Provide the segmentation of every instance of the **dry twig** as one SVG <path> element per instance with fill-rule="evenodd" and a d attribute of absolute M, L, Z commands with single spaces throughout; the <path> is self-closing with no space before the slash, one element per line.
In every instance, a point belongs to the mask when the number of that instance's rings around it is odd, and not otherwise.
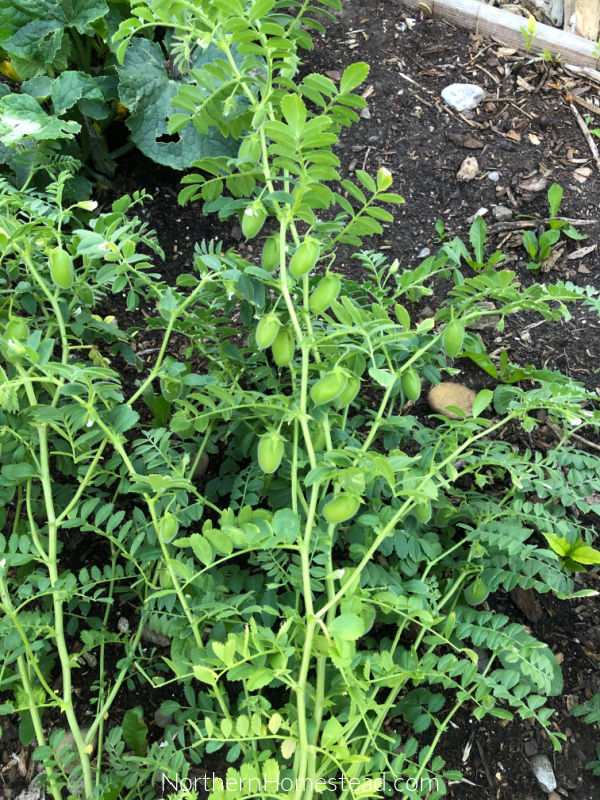
<path fill-rule="evenodd" d="M 556 218 L 544 218 L 529 220 L 518 220 L 504 221 L 491 224 L 487 227 L 487 233 L 494 233 L 508 231 L 519 230 L 544 224 L 557 220 L 568 223 L 574 226 L 584 226 L 596 224 L 599 220 L 595 219 L 588 220 L 584 219 L 576 219 L 561 217 Z"/>
<path fill-rule="evenodd" d="M 576 119 L 577 122 L 585 138 L 593 157 L 593 159 L 599 172 L 600 172 L 600 154 L 587 125 L 579 112 L 572 102 L 569 102 L 569 106 Z"/>

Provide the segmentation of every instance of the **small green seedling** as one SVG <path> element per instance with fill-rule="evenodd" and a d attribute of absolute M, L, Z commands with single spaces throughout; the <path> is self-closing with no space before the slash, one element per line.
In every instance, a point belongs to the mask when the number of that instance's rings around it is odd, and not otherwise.
<path fill-rule="evenodd" d="M 448 259 L 455 267 L 459 267 L 462 260 L 474 270 L 479 272 L 487 268 L 493 268 L 506 258 L 500 250 L 495 252 L 485 261 L 484 248 L 487 226 L 482 216 L 477 216 L 469 229 L 469 239 L 473 249 L 473 254 L 471 255 L 461 238 L 456 237 L 450 242 L 443 245 L 440 252 L 446 255 Z"/>
<path fill-rule="evenodd" d="M 522 34 L 525 41 L 525 48 L 526 52 L 529 52 L 536 36 L 536 20 L 534 16 L 530 14 L 526 26 L 521 26 L 520 30 Z"/>
<path fill-rule="evenodd" d="M 527 269 L 534 272 L 538 272 L 543 264 L 550 255 L 553 245 L 557 242 L 560 237 L 560 231 L 555 229 L 551 229 L 543 232 L 538 238 L 534 231 L 524 231 L 523 236 L 523 244 L 531 260 L 527 265 Z"/>
<path fill-rule="evenodd" d="M 562 186 L 554 182 L 548 190 L 547 195 L 549 206 L 549 217 L 548 221 L 549 229 L 544 231 L 538 237 L 534 231 L 524 231 L 523 236 L 523 244 L 531 260 L 527 265 L 527 269 L 537 273 L 545 260 L 549 257 L 552 247 L 559 239 L 561 234 L 575 240 L 581 240 L 587 238 L 584 234 L 580 234 L 570 222 L 564 219 L 560 219 L 558 215 L 563 196 Z"/>
<path fill-rule="evenodd" d="M 560 53 L 553 53 L 546 48 L 540 52 L 540 56 L 541 56 L 544 62 L 551 64 L 559 64 L 564 62 L 564 59 Z"/>

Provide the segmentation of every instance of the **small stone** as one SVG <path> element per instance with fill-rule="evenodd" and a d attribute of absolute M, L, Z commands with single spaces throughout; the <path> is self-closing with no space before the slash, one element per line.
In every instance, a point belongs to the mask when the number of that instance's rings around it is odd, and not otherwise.
<path fill-rule="evenodd" d="M 13 796 L 15 800 L 38 800 L 41 796 L 41 786 L 38 785 L 38 776 L 36 776 L 29 786 L 22 791 L 18 796 L 10 795 L 7 796 Z"/>
<path fill-rule="evenodd" d="M 592 174 L 592 170 L 588 167 L 580 167 L 574 170 L 574 177 L 578 182 L 583 183 L 587 180 L 588 177 Z"/>
<path fill-rule="evenodd" d="M 123 617 L 120 617 L 117 624 L 117 628 L 120 633 L 127 633 L 129 630 L 129 623 L 127 619 Z"/>
<path fill-rule="evenodd" d="M 492 207 L 492 213 L 494 217 L 497 221 L 506 221 L 512 219 L 513 213 L 511 209 L 506 206 L 502 205 L 496 205 Z"/>
<path fill-rule="evenodd" d="M 473 649 L 477 655 L 478 659 L 477 669 L 479 673 L 483 673 L 487 668 L 490 661 L 491 655 L 490 651 L 484 649 L 476 646 L 474 646 Z"/>
<path fill-rule="evenodd" d="M 477 175 L 479 168 L 478 160 L 474 157 L 470 156 L 465 158 L 457 174 L 457 179 L 460 181 L 470 181 Z"/>
<path fill-rule="evenodd" d="M 157 726 L 164 729 L 167 725 L 173 722 L 173 714 L 163 714 L 160 709 L 155 710 L 154 717 L 154 721 Z"/>
<path fill-rule="evenodd" d="M 171 639 L 158 631 L 153 630 L 147 623 L 142 632 L 142 640 L 159 647 L 170 647 L 172 642 Z"/>
<path fill-rule="evenodd" d="M 207 472 L 209 464 L 209 457 L 206 452 L 202 452 L 195 470 L 194 473 L 194 478 L 201 478 Z"/>
<path fill-rule="evenodd" d="M 524 744 L 524 752 L 527 757 L 532 757 L 538 753 L 538 747 L 536 741 L 532 739 L 528 739 Z"/>
<path fill-rule="evenodd" d="M 82 655 L 83 660 L 87 663 L 90 668 L 95 669 L 98 662 L 96 657 L 93 653 L 89 652 L 83 652 Z"/>
<path fill-rule="evenodd" d="M 500 314 L 487 314 L 478 320 L 475 320 L 467 324 L 466 328 L 474 330 L 482 330 L 496 327 L 500 320 Z M 474 304 L 483 311 L 491 311 L 496 309 L 495 305 L 489 301 L 479 301 Z"/>
<path fill-rule="evenodd" d="M 553 792 L 556 788 L 557 784 L 552 765 L 547 756 L 540 754 L 533 757 L 531 761 L 532 770 L 541 789 L 547 793 Z"/>
<path fill-rule="evenodd" d="M 462 416 L 451 410 L 447 407 L 453 406 L 463 411 L 466 416 L 472 416 L 473 405 L 476 398 L 476 393 L 463 385 L 451 382 L 445 382 L 436 386 L 429 391 L 427 399 L 429 405 L 435 412 L 440 413 L 451 419 L 462 419 Z"/>
<path fill-rule="evenodd" d="M 72 732 L 68 729 L 56 751 L 56 755 L 60 763 L 62 769 L 69 778 L 68 788 L 71 796 L 79 797 L 83 795 L 84 788 L 82 779 L 80 775 L 71 777 L 73 773 L 79 765 L 79 760 L 74 739 Z M 94 736 L 90 745 L 91 749 L 88 751 L 91 756 L 94 752 L 96 747 L 96 736 Z M 81 727 L 80 731 L 83 738 L 87 738 L 89 731 L 89 727 Z"/>
<path fill-rule="evenodd" d="M 423 259 L 429 256 L 431 252 L 430 248 L 426 247 L 424 247 L 418 254 L 418 258 L 423 258 Z"/>
<path fill-rule="evenodd" d="M 488 180 L 495 182 L 499 180 L 500 176 L 498 172 L 496 171 L 491 171 L 487 176 Z"/>
<path fill-rule="evenodd" d="M 524 589 L 517 584 L 509 593 L 511 600 L 527 618 L 531 622 L 538 622 L 543 616 L 543 610 L 536 593 L 533 588 Z"/>
<path fill-rule="evenodd" d="M 371 119 L 371 115 L 370 111 L 368 107 L 364 107 L 360 112 L 360 117 L 364 119 Z"/>
<path fill-rule="evenodd" d="M 474 109 L 481 103 L 486 93 L 484 89 L 478 85 L 465 83 L 455 83 L 444 88 L 441 93 L 443 100 L 449 105 L 459 112 Z"/>

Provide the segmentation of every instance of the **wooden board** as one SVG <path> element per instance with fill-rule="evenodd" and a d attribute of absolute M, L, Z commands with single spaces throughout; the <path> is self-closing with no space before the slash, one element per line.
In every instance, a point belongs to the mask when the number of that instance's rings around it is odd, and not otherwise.
<path fill-rule="evenodd" d="M 464 27 L 476 33 L 494 38 L 506 45 L 525 51 L 525 41 L 520 29 L 527 23 L 525 18 L 474 0 L 403 0 L 404 5 L 416 10 L 431 14 L 433 17 L 443 19 L 459 27 Z M 536 35 L 529 55 L 536 55 L 545 49 L 554 54 L 559 54 L 567 63 L 582 67 L 597 68 L 598 59 L 594 56 L 595 42 L 577 35 L 538 22 L 536 26 Z M 589 2 L 600 6 L 600 0 L 576 0 L 576 2 Z"/>
<path fill-rule="evenodd" d="M 598 39 L 600 24 L 600 0 L 575 0 L 575 15 L 576 19 L 575 32 L 578 35 L 595 41 Z M 566 9 L 567 3 L 564 4 Z"/>

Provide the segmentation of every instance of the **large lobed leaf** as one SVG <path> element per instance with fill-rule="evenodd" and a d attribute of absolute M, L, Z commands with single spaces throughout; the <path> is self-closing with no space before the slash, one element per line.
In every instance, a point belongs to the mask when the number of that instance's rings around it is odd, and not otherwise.
<path fill-rule="evenodd" d="M 190 124 L 178 134 L 176 141 L 160 141 L 161 137 L 168 134 L 168 120 L 175 112 L 172 102 L 182 83 L 170 78 L 164 66 L 165 58 L 159 44 L 145 39 L 134 39 L 126 50 L 123 66 L 118 66 L 120 100 L 130 111 L 127 124 L 131 132 L 131 139 L 142 152 L 156 162 L 180 170 L 187 168 L 196 160 L 207 157 L 230 156 L 237 152 L 237 144 L 232 140 L 226 140 L 216 129 L 202 135 Z"/>
<path fill-rule="evenodd" d="M 60 120 L 47 114 L 30 95 L 23 94 L 10 94 L 0 99 L 0 140 L 6 145 L 14 144 L 27 137 L 40 141 L 63 138 L 71 138 L 80 130 L 80 125 L 73 121 Z"/>
<path fill-rule="evenodd" d="M 69 47 L 68 39 L 63 36 L 66 29 L 73 28 L 81 35 L 87 34 L 94 35 L 90 25 L 105 16 L 109 10 L 105 0 L 0 0 L 0 44 L 4 50 L 12 56 L 17 71 L 21 78 L 28 78 L 43 73 L 58 58 L 60 62 L 64 62 L 64 49 Z"/>

